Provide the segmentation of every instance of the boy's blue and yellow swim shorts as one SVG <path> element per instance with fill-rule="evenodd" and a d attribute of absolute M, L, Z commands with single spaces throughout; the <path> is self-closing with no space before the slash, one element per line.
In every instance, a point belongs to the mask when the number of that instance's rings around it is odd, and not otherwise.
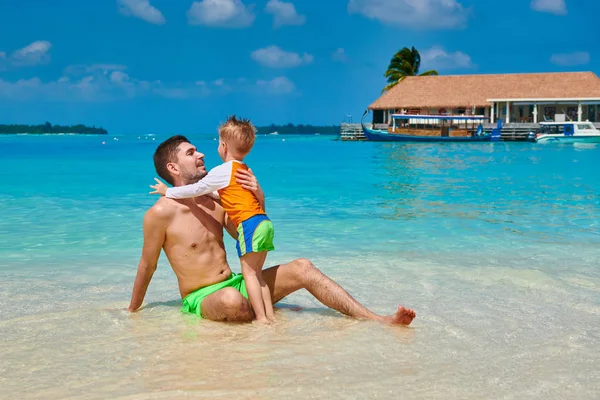
<path fill-rule="evenodd" d="M 237 252 L 239 257 L 251 252 L 271 251 L 274 250 L 274 246 L 273 242 L 274 238 L 274 228 L 270 219 L 265 214 L 258 214 L 240 223 L 237 228 L 238 234 L 238 239 L 236 245 Z"/>

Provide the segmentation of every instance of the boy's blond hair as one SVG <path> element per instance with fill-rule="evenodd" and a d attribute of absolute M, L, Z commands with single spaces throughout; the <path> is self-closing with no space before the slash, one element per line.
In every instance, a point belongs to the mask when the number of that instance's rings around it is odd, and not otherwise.
<path fill-rule="evenodd" d="M 248 154 L 252 148 L 256 137 L 256 129 L 250 121 L 249 119 L 239 119 L 234 115 L 227 118 L 226 122 L 219 127 L 219 134 L 222 140 L 226 142 L 234 148 L 234 150 L 244 156 Z"/>

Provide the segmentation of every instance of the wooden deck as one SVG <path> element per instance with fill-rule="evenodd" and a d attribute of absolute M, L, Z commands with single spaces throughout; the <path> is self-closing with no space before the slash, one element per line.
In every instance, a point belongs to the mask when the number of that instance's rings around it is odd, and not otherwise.
<path fill-rule="evenodd" d="M 360 123 L 341 123 L 340 132 L 340 139 L 343 141 L 350 141 L 367 140 L 364 134 Z M 367 127 L 371 127 L 372 124 L 367 124 L 366 123 Z"/>

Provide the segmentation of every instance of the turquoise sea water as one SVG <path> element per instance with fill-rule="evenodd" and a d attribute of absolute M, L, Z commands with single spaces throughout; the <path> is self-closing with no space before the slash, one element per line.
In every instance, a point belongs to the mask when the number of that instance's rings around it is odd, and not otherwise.
<path fill-rule="evenodd" d="M 267 264 L 275 264 L 306 256 L 375 313 L 392 313 L 399 303 L 414 308 L 418 315 L 410 330 L 354 321 L 328 310 L 303 291 L 283 300 L 279 323 L 273 328 L 219 324 L 182 316 L 175 277 L 163 255 L 145 300 L 150 306 L 136 315 L 125 313 L 142 245 L 141 224 L 144 213 L 157 199 L 147 193 L 155 175 L 151 155 L 164 136 L 0 136 L 0 383 L 7 398 L 361 398 L 593 398 L 600 393 L 600 265 L 600 147 L 593 145 L 544 145 L 525 143 L 429 144 L 396 144 L 336 141 L 332 136 L 260 136 L 248 161 L 267 195 L 267 210 L 276 227 L 276 251 L 268 255 Z M 203 153 L 209 169 L 219 163 L 214 135 L 188 135 Z M 239 271 L 232 238 L 225 242 L 232 270 Z M 288 305 L 301 305 L 304 311 L 293 312 Z"/>

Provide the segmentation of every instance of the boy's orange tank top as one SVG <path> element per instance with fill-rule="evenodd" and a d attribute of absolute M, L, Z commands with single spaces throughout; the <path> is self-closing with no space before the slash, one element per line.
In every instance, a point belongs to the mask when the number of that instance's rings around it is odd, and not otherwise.
<path fill-rule="evenodd" d="M 222 189 L 218 190 L 222 205 L 229 217 L 236 226 L 247 219 L 258 214 L 266 214 L 264 210 L 255 196 L 252 192 L 244 188 L 236 182 L 235 173 L 238 169 L 248 169 L 247 165 L 236 162 L 232 162 L 232 168 L 230 181 L 228 186 Z"/>

